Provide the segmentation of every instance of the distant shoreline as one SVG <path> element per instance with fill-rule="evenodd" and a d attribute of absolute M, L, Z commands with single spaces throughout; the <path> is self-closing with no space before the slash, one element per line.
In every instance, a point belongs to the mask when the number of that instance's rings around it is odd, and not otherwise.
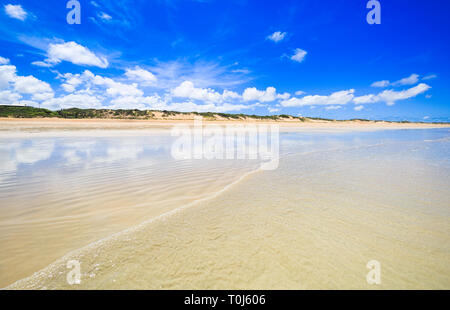
<path fill-rule="evenodd" d="M 164 127 L 180 123 L 191 124 L 196 118 L 201 117 L 204 123 L 211 124 L 276 124 L 282 127 L 286 127 L 312 129 L 316 128 L 369 129 L 393 129 L 446 128 L 450 127 L 450 123 L 399 122 L 378 120 L 368 120 L 362 119 L 340 120 L 284 115 L 273 115 L 267 116 L 205 112 L 206 113 L 145 110 L 119 110 L 97 109 L 82 109 L 74 108 L 55 111 L 40 108 L 0 105 L 0 130 L 8 129 L 12 126 L 23 127 L 40 127 L 44 128 L 51 127 L 74 128 L 78 127 L 87 128 L 122 128 Z"/>

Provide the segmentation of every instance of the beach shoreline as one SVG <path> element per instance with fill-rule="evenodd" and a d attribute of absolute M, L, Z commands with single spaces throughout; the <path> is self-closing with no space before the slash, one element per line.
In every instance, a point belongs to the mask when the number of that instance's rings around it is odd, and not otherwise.
<path fill-rule="evenodd" d="M 368 260 L 377 259 L 385 266 L 394 266 L 383 275 L 385 288 L 448 288 L 446 257 L 447 228 L 448 174 L 448 130 L 418 124 L 381 123 L 357 121 L 340 123 L 338 128 L 334 122 L 300 123 L 286 122 L 204 121 L 202 125 L 217 124 L 221 125 L 271 124 L 280 125 L 280 143 L 280 165 L 276 170 L 255 172 L 252 162 L 224 161 L 171 161 L 170 127 L 177 125 L 195 126 L 193 120 L 158 121 L 124 120 L 9 119 L 0 123 L 0 139 L 3 145 L 4 169 L 0 199 L 5 207 L 0 218 L 3 254 L 0 264 L 9 274 L 3 273 L 0 286 L 9 289 L 78 289 L 67 283 L 67 261 L 76 260 L 82 264 L 82 289 L 281 289 L 336 288 L 369 289 L 364 272 Z M 401 276 L 419 269 L 427 271 L 412 281 Z M 344 278 L 334 270 L 347 270 Z M 20 192 L 21 198 L 10 194 Z"/>
<path fill-rule="evenodd" d="M 408 131 L 383 133 L 355 132 L 350 140 L 347 135 L 318 135 L 309 140 L 303 134 L 283 135 L 285 150 L 279 169 L 271 171 L 250 170 L 212 189 L 209 185 L 199 188 L 205 196 L 185 204 L 175 204 L 159 215 L 136 216 L 140 221 L 61 252 L 46 263 L 14 282 L 5 285 L 5 289 L 256 289 L 372 289 L 366 280 L 366 263 L 376 258 L 383 266 L 383 289 L 444 289 L 448 287 L 447 242 L 448 214 L 446 204 L 448 193 L 446 154 L 448 132 L 425 130 L 421 132 Z M 191 177 L 203 163 L 188 170 L 183 166 L 164 180 L 142 166 L 131 166 L 132 161 L 126 160 L 121 163 L 124 169 L 98 178 L 91 174 L 79 175 L 80 171 L 63 178 L 69 180 L 95 180 L 87 186 L 91 189 L 75 187 L 75 193 L 68 193 L 61 179 L 48 183 L 31 180 L 31 184 L 39 184 L 39 190 L 51 191 L 46 184 L 58 184 L 56 195 L 64 195 L 64 204 L 73 208 L 80 192 L 84 201 L 92 204 L 82 214 L 96 215 L 88 226 L 75 227 L 75 232 L 84 232 L 87 227 L 103 227 L 96 222 L 103 216 L 92 211 L 111 204 L 107 201 L 91 199 L 104 191 L 94 185 L 98 182 L 107 184 L 109 195 L 122 195 L 122 205 L 118 197 L 109 197 L 110 201 L 118 201 L 118 207 L 132 210 L 119 218 L 128 218 L 143 208 L 129 208 L 133 206 L 155 206 L 149 197 L 169 198 L 180 193 L 163 191 L 164 195 L 152 194 L 142 196 L 153 185 L 142 181 L 154 179 L 159 183 L 186 191 L 186 187 L 172 183 L 175 175 L 184 175 L 188 183 L 195 185 L 206 173 L 212 178 L 210 167 L 198 172 L 198 179 Z M 71 286 L 67 281 L 68 261 L 78 261 L 81 266 L 81 286 Z M 50 222 L 47 234 L 41 228 L 30 236 L 53 236 L 53 227 L 58 229 L 58 238 L 66 244 L 74 234 L 62 234 L 57 222 Z M 64 207 L 57 201 L 51 208 L 46 202 L 42 218 L 56 218 L 49 213 Z M 118 163 L 107 162 L 98 172 L 116 170 Z M 61 141 L 68 146 L 55 148 L 63 155 L 74 141 Z M 425 270 L 412 279 L 408 275 L 417 270 Z M 86 154 L 99 154 L 98 150 L 88 148 Z M 161 164 L 163 175 L 170 165 Z M 39 245 L 39 253 L 43 252 L 41 242 L 32 242 Z M 121 193 L 125 179 L 128 189 Z M 118 149 L 118 143 L 114 140 L 112 149 Z M 17 258 L 10 270 L 17 269 Z M 230 169 L 218 169 L 216 175 L 221 173 Z M 129 200 L 136 196 L 137 204 Z M 312 140 L 315 146 L 304 143 Z M 45 179 L 52 174 L 48 169 Z M 420 199 L 427 196 L 426 204 Z"/>
<path fill-rule="evenodd" d="M 45 128 L 57 129 L 62 128 L 78 129 L 76 128 L 88 129 L 92 128 L 99 129 L 136 129 L 170 127 L 176 125 L 185 124 L 189 125 L 193 124 L 194 119 L 155 119 L 150 120 L 128 119 L 71 119 L 49 118 L 32 118 L 28 119 L 20 118 L 0 118 L 0 130 L 7 130 L 13 128 Z M 450 123 L 409 123 L 378 121 L 371 121 L 351 120 L 341 121 L 309 120 L 304 122 L 296 120 L 285 120 L 281 121 L 248 119 L 246 120 L 222 120 L 203 118 L 202 120 L 204 125 L 277 125 L 281 128 L 314 129 L 347 129 L 351 130 L 402 129 L 420 129 L 443 128 L 450 128 Z"/>

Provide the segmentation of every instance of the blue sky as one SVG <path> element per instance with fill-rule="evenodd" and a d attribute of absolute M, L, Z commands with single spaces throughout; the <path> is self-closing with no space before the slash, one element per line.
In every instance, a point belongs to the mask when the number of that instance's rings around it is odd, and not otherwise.
<path fill-rule="evenodd" d="M 66 0 L 52 1 L 0 0 L 0 104 L 32 105 L 55 109 L 74 107 L 87 108 L 127 108 L 258 114 L 287 114 L 341 119 L 356 118 L 425 121 L 450 121 L 449 59 L 450 1 L 391 1 L 381 0 L 381 25 L 369 25 L 365 19 L 369 11 L 366 0 L 303 1 L 187 0 L 116 0 L 81 1 L 81 24 L 68 25 L 66 18 L 69 11 Z"/>

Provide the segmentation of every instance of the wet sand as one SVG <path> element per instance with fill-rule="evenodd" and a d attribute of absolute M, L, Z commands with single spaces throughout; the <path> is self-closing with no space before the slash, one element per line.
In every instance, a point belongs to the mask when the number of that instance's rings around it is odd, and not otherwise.
<path fill-rule="evenodd" d="M 44 118 L 21 119 L 9 118 L 0 118 L 0 130 L 7 130 L 11 128 L 18 129 L 34 128 L 47 129 L 69 128 L 78 129 L 131 129 L 154 128 L 168 128 L 174 125 L 181 124 L 192 124 L 193 119 L 185 119 L 177 120 L 173 119 L 167 120 L 128 120 L 106 119 L 66 119 Z M 297 120 L 287 121 L 264 121 L 249 119 L 242 121 L 238 120 L 234 121 L 227 120 L 221 121 L 204 119 L 203 120 L 205 124 L 231 125 L 242 124 L 273 124 L 282 127 L 305 129 L 356 129 L 360 130 L 369 129 L 420 129 L 443 128 L 450 128 L 450 124 L 414 123 L 404 123 L 376 121 L 329 121 L 311 120 L 303 122 Z"/>
<path fill-rule="evenodd" d="M 98 142 L 91 133 L 84 138 L 67 136 L 1 139 L 6 162 L 15 162 L 17 167 L 3 166 L 0 200 L 4 206 L 0 220 L 2 256 L 0 262 L 2 270 L 10 271 L 2 281 L 6 285 L 21 279 L 8 288 L 21 289 L 304 289 L 450 288 L 450 212 L 448 205 L 450 198 L 450 132 L 446 129 L 420 130 L 328 130 L 287 131 L 281 134 L 281 158 L 279 168 L 273 171 L 261 171 L 245 162 L 228 165 L 218 162 L 206 165 L 204 161 L 179 163 L 167 161 L 166 139 L 144 141 L 127 137 L 100 137 Z M 367 262 L 376 259 L 382 265 L 382 285 L 373 287 L 366 282 Z M 73 286 L 66 282 L 67 262 L 74 259 L 81 262 L 82 284 Z M 156 164 L 158 171 L 150 169 L 150 162 Z M 156 145 L 161 148 L 144 150 Z"/>

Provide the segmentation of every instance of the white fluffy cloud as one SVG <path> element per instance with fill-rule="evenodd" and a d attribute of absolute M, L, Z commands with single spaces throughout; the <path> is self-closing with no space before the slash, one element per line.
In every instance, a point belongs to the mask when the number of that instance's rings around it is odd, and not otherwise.
<path fill-rule="evenodd" d="M 297 62 L 302 62 L 307 54 L 308 53 L 304 50 L 299 48 L 298 47 L 295 51 L 294 55 L 291 56 L 290 59 Z"/>
<path fill-rule="evenodd" d="M 254 87 L 250 88 L 246 88 L 242 96 L 243 100 L 246 101 L 272 102 L 278 99 L 286 100 L 290 98 L 290 94 L 288 93 L 281 94 L 277 94 L 276 88 L 272 87 L 267 87 L 267 89 L 265 90 L 258 90 L 257 88 Z"/>
<path fill-rule="evenodd" d="M 93 74 L 90 70 L 86 70 L 81 74 L 73 74 L 69 73 L 58 76 L 64 81 L 61 86 L 65 91 L 70 93 L 72 92 L 97 93 L 103 96 L 105 93 L 111 97 L 126 96 L 134 96 L 140 97 L 144 94 L 142 90 L 138 88 L 138 84 L 136 83 L 129 84 L 118 82 L 113 79 Z M 83 86 L 85 90 L 76 90 Z"/>
<path fill-rule="evenodd" d="M 258 90 L 257 88 L 253 87 L 252 88 L 248 88 L 244 90 L 243 97 L 244 101 L 252 101 L 269 102 L 274 101 L 276 98 L 276 88 L 272 87 L 267 87 L 267 89 L 265 90 Z"/>
<path fill-rule="evenodd" d="M 372 87 L 377 87 L 382 88 L 386 87 L 390 85 L 390 81 L 388 80 L 381 80 L 383 81 L 378 81 L 371 84 Z"/>
<path fill-rule="evenodd" d="M 266 38 L 274 42 L 278 42 L 282 41 L 285 37 L 286 36 L 286 32 L 284 32 L 276 31 Z"/>
<path fill-rule="evenodd" d="M 16 5 L 8 4 L 4 6 L 5 13 L 12 18 L 14 18 L 23 21 L 27 18 L 27 12 L 23 9 L 21 5 Z"/>
<path fill-rule="evenodd" d="M 185 81 L 177 87 L 172 90 L 172 96 L 180 98 L 186 98 L 208 102 L 215 103 L 220 103 L 232 99 L 237 99 L 241 97 L 235 92 L 225 90 L 222 94 L 212 89 L 208 88 L 196 88 L 193 83 L 194 82 L 189 81 Z"/>
<path fill-rule="evenodd" d="M 0 56 L 0 65 L 4 65 L 9 64 L 10 60 L 6 58 Z"/>
<path fill-rule="evenodd" d="M 84 94 L 70 94 L 68 95 L 51 99 L 43 102 L 42 106 L 46 108 L 57 110 L 55 109 L 65 109 L 74 107 L 83 108 L 102 108 L 102 101 L 98 98 L 96 96 Z"/>
<path fill-rule="evenodd" d="M 392 85 L 396 86 L 397 85 L 413 85 L 417 83 L 418 83 L 419 79 L 419 75 L 417 74 L 412 74 L 408 77 L 404 78 L 392 83 Z"/>
<path fill-rule="evenodd" d="M 281 105 L 285 107 L 310 106 L 323 105 L 333 105 L 335 106 L 340 105 L 344 105 L 352 101 L 354 97 L 354 88 L 349 90 L 339 91 L 332 94 L 328 96 L 316 95 L 310 95 L 300 98 L 293 97 L 292 99 L 282 101 Z"/>
<path fill-rule="evenodd" d="M 239 94 L 225 89 L 222 94 L 212 89 L 196 88 L 192 82 L 188 81 L 183 82 L 177 87 L 173 89 L 162 98 L 158 95 L 147 96 L 138 88 L 136 83 L 130 84 L 121 83 L 112 79 L 93 74 L 93 73 L 86 69 L 82 74 L 68 74 L 60 75 L 59 78 L 63 80 L 62 86 L 66 91 L 74 93 L 60 98 L 54 98 L 45 102 L 43 106 L 53 109 L 57 109 L 73 107 L 87 108 L 85 107 L 96 108 L 100 107 L 112 109 L 150 109 L 167 110 L 209 112 L 223 112 L 236 111 L 253 108 L 260 104 L 247 105 L 231 103 L 225 102 L 229 100 L 237 100 L 241 98 Z M 186 98 L 190 100 L 197 100 L 203 103 L 198 103 L 190 101 L 178 103 L 172 98 Z M 104 96 L 106 94 L 110 96 Z"/>
<path fill-rule="evenodd" d="M 245 105 L 244 104 L 218 103 L 209 102 L 197 103 L 191 101 L 179 102 L 174 102 L 168 98 L 164 99 L 157 95 L 152 96 L 140 97 L 121 97 L 111 100 L 111 104 L 106 107 L 113 109 L 127 109 L 136 108 L 140 109 L 165 110 L 187 112 L 226 112 L 239 111 L 253 108 L 259 106 L 259 104 Z"/>
<path fill-rule="evenodd" d="M 371 84 L 372 87 L 376 87 L 383 88 L 390 86 L 398 86 L 413 85 L 419 82 L 419 75 L 417 74 L 411 74 L 410 76 L 391 83 L 389 80 L 384 80 L 375 82 Z"/>
<path fill-rule="evenodd" d="M 403 100 L 415 97 L 420 94 L 425 92 L 431 88 L 430 86 L 424 83 L 422 83 L 418 85 L 409 89 L 401 91 L 387 90 L 384 91 L 378 95 L 381 101 L 385 102 L 389 105 L 394 105 L 396 101 Z"/>
<path fill-rule="evenodd" d="M 127 95 L 136 96 L 143 96 L 143 93 L 144 94 L 142 90 L 138 89 L 138 85 L 136 83 L 130 84 L 126 84 L 115 82 L 111 83 L 113 84 L 107 85 L 109 86 L 107 90 L 106 89 L 107 94 L 114 97 L 115 96 L 123 96 Z"/>
<path fill-rule="evenodd" d="M 3 90 L 2 95 L 1 104 L 21 104 L 17 101 L 21 99 L 23 94 L 30 95 L 32 100 L 39 101 L 47 100 L 53 98 L 54 94 L 53 90 L 49 84 L 36 78 L 33 76 L 18 76 L 16 73 L 16 67 L 12 65 L 0 65 L 0 90 Z"/>
<path fill-rule="evenodd" d="M 357 112 L 363 109 L 365 104 L 383 102 L 392 105 L 397 101 L 414 97 L 427 91 L 431 87 L 423 83 L 411 88 L 399 91 L 393 90 L 385 90 L 377 94 L 370 94 L 357 97 L 353 96 L 356 90 L 352 89 L 335 92 L 329 95 L 304 95 L 303 91 L 298 91 L 293 99 L 289 93 L 277 93 L 275 86 L 260 90 L 255 87 L 246 88 L 241 94 L 225 89 L 219 92 L 216 88 L 200 87 L 192 80 L 186 80 L 163 90 L 153 84 L 161 81 L 151 72 L 138 66 L 126 69 L 124 74 L 113 78 L 97 75 L 88 70 L 78 74 L 58 74 L 57 79 L 61 80 L 61 89 L 66 93 L 56 97 L 51 85 L 33 76 L 17 76 L 16 67 L 10 64 L 8 59 L 0 57 L 0 104 L 14 104 L 41 105 L 46 108 L 55 109 L 76 107 L 83 108 L 138 109 L 149 109 L 208 112 L 226 112 L 248 110 L 257 107 L 266 107 L 270 113 L 279 111 L 281 107 L 324 106 L 326 110 L 336 110 L 352 101 L 356 104 L 354 108 Z M 419 76 L 414 74 L 409 77 L 396 82 L 400 84 L 408 84 L 418 80 Z M 278 105 L 267 107 L 264 102 L 276 102 Z M 156 91 L 152 95 L 146 94 L 150 90 Z M 143 91 L 139 86 L 150 86 Z M 381 87 L 381 82 L 392 84 L 387 81 L 379 81 Z M 156 71 L 158 77 L 162 76 Z"/>
<path fill-rule="evenodd" d="M 227 90 L 224 90 L 222 96 L 222 97 L 225 101 L 229 99 L 241 99 L 241 96 L 235 92 Z"/>
<path fill-rule="evenodd" d="M 137 66 L 133 69 L 126 69 L 126 71 L 125 75 L 131 80 L 138 81 L 145 85 L 146 84 L 152 84 L 157 81 L 157 79 L 154 74 L 146 70 L 141 68 Z"/>
<path fill-rule="evenodd" d="M 356 97 L 352 100 L 357 104 L 365 104 L 374 103 L 379 101 L 379 98 L 376 96 L 378 95 L 370 94 L 368 95 L 367 95 Z"/>
<path fill-rule="evenodd" d="M 45 93 L 39 93 L 33 94 L 31 99 L 37 101 L 44 101 L 49 100 L 55 97 L 53 92 L 47 92 Z"/>
<path fill-rule="evenodd" d="M 144 110 L 148 108 L 150 106 L 146 105 L 149 102 L 156 102 L 160 99 L 158 98 L 153 98 L 157 101 L 153 101 L 152 98 L 148 97 L 123 96 L 122 97 L 118 97 L 111 100 L 110 105 L 106 106 L 111 109 L 139 109 Z"/>
<path fill-rule="evenodd" d="M 215 112 L 219 113 L 234 112 L 253 108 L 260 105 L 256 104 L 250 105 L 224 103 L 226 104 L 217 105 L 212 103 L 202 104 L 198 104 L 191 102 L 184 102 L 182 103 L 176 103 L 166 104 L 160 107 L 156 106 L 156 108 L 163 110 L 167 110 L 187 112 L 195 111 L 196 112 Z"/>
<path fill-rule="evenodd" d="M 0 105 L 17 105 L 19 100 L 23 97 L 20 94 L 7 90 L 5 91 L 0 91 Z"/>
<path fill-rule="evenodd" d="M 14 83 L 15 81 L 14 87 L 17 92 L 25 94 L 47 93 L 51 93 L 53 92 L 49 84 L 45 82 L 39 80 L 33 76 L 16 76 Z"/>
<path fill-rule="evenodd" d="M 107 78 L 102 77 L 98 75 L 92 76 L 88 74 L 92 78 L 92 82 L 96 85 L 104 86 L 107 87 L 106 93 L 111 96 L 143 96 L 143 91 L 139 89 L 137 83 L 130 84 L 126 84 L 114 81 L 113 79 Z"/>
<path fill-rule="evenodd" d="M 4 65 L 0 66 L 0 90 L 9 88 L 11 84 L 12 83 L 13 83 L 16 77 L 16 67 L 11 65 Z"/>
<path fill-rule="evenodd" d="M 65 83 L 64 83 L 61 85 L 66 92 L 74 92 L 79 85 L 83 83 L 83 81 L 81 78 L 80 74 L 78 74 L 74 75 L 69 73 L 62 76 L 66 79 Z"/>
<path fill-rule="evenodd" d="M 98 56 L 92 52 L 87 48 L 72 41 L 73 42 L 50 44 L 47 51 L 47 58 L 45 62 L 52 65 L 57 64 L 63 61 L 67 61 L 77 65 L 93 66 L 103 68 L 107 68 L 109 64 L 107 58 L 100 56 Z M 38 65 L 35 61 L 35 65 Z"/>
<path fill-rule="evenodd" d="M 403 100 L 415 97 L 418 95 L 427 91 L 432 87 L 424 83 L 422 83 L 414 87 L 401 91 L 390 90 L 386 90 L 376 95 L 372 94 L 356 97 L 352 100 L 357 104 L 365 104 L 382 102 L 386 102 L 387 105 L 394 105 L 396 101 Z"/>
<path fill-rule="evenodd" d="M 179 86 L 172 90 L 173 97 L 187 98 L 212 102 L 219 102 L 221 99 L 221 95 L 213 90 L 211 89 L 195 88 L 194 84 L 190 81 L 185 81 L 179 85 Z"/>
<path fill-rule="evenodd" d="M 40 67 L 52 67 L 53 65 L 49 63 L 42 61 L 35 61 L 31 63 L 32 65 Z"/>
<path fill-rule="evenodd" d="M 422 80 L 429 80 L 437 78 L 437 75 L 435 74 L 432 74 L 428 75 L 422 78 Z"/>

